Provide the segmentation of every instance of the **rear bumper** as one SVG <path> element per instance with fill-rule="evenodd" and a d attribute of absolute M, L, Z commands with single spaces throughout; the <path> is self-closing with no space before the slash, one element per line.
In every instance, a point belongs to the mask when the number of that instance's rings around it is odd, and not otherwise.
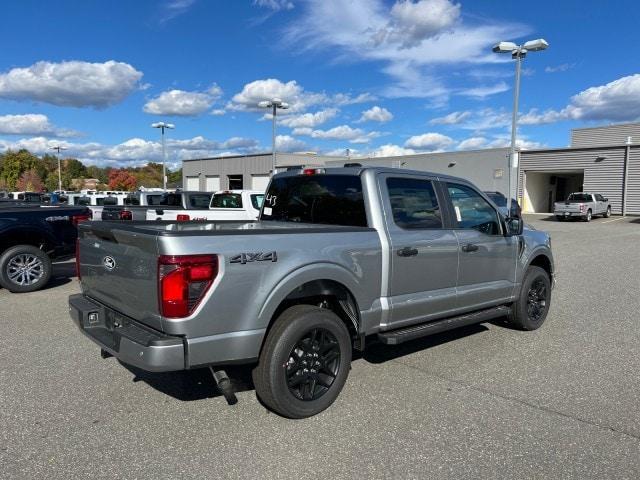
<path fill-rule="evenodd" d="M 582 218 L 586 217 L 586 212 L 570 212 L 558 211 L 554 211 L 554 215 L 558 217 L 573 218 L 579 217 Z"/>
<path fill-rule="evenodd" d="M 85 335 L 109 353 L 123 362 L 140 368 L 144 370 L 156 372 L 182 370 L 186 368 L 185 361 L 185 343 L 182 337 L 169 336 L 145 326 L 106 307 L 80 294 L 69 296 L 69 310 L 72 320 Z"/>

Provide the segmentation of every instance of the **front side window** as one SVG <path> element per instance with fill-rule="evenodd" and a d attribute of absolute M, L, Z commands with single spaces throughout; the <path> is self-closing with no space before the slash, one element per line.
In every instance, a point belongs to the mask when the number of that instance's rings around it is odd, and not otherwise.
<path fill-rule="evenodd" d="M 472 188 L 468 186 L 459 184 L 447 183 L 447 190 L 454 212 L 456 228 L 465 229 L 473 229 L 488 235 L 501 235 L 501 228 L 498 215 L 492 206 L 477 192 Z"/>
<path fill-rule="evenodd" d="M 232 208 L 239 209 L 243 207 L 242 198 L 241 194 L 233 193 L 223 193 L 219 194 L 214 194 L 211 200 L 211 208 Z"/>
<path fill-rule="evenodd" d="M 390 200 L 394 222 L 403 229 L 442 229 L 442 218 L 432 181 L 427 180 L 404 178 L 388 178 L 386 182 Z"/>
<path fill-rule="evenodd" d="M 604 201 L 604 199 L 601 194 L 596 194 L 595 196 L 597 201 Z"/>

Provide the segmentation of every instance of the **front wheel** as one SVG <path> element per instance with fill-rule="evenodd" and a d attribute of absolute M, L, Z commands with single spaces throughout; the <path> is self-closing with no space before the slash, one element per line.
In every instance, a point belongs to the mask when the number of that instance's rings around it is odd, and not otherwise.
<path fill-rule="evenodd" d="M 592 219 L 592 211 L 590 208 L 587 212 L 585 218 L 584 216 L 584 220 L 587 222 L 590 222 Z"/>
<path fill-rule="evenodd" d="M 611 215 L 611 208 L 612 207 L 608 206 L 606 211 L 604 215 L 604 218 L 609 218 Z"/>
<path fill-rule="evenodd" d="M 291 418 L 303 418 L 315 415 L 327 408 L 335 401 L 344 386 L 349 372 L 351 359 L 351 338 L 348 330 L 343 321 L 331 311 L 310 305 L 296 305 L 286 310 L 277 318 L 266 339 L 257 366 L 253 371 L 253 379 L 258 397 L 271 409 L 281 415 Z"/>
<path fill-rule="evenodd" d="M 512 317 L 509 322 L 515 327 L 522 330 L 535 330 L 541 327 L 545 320 L 550 306 L 551 296 L 551 282 L 548 273 L 542 268 L 535 266 L 530 266 L 526 273 L 521 289 L 520 296 L 513 306 Z"/>
<path fill-rule="evenodd" d="M 30 245 L 19 245 L 7 249 L 0 257 L 0 285 L 10 291 L 16 293 L 22 293 L 35 291 L 40 289 L 47 284 L 51 276 L 52 270 L 51 260 L 47 254 L 38 248 Z"/>

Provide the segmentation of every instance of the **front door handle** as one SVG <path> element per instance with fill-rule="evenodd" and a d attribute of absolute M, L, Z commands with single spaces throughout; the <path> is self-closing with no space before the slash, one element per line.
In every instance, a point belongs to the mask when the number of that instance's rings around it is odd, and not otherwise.
<path fill-rule="evenodd" d="M 409 257 L 418 255 L 418 249 L 411 247 L 406 247 L 399 249 L 397 252 L 398 256 L 405 257 Z"/>
<path fill-rule="evenodd" d="M 473 252 L 478 250 L 479 248 L 478 246 L 470 243 L 465 245 L 464 245 L 461 247 L 462 251 L 467 252 Z"/>

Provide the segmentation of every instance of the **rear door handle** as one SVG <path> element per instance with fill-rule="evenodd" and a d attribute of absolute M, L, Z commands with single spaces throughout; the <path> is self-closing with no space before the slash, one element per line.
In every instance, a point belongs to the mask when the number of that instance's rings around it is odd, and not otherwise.
<path fill-rule="evenodd" d="M 405 257 L 409 257 L 418 255 L 418 249 L 411 247 L 406 247 L 399 249 L 397 252 L 398 256 Z"/>
<path fill-rule="evenodd" d="M 478 246 L 470 243 L 465 245 L 464 245 L 461 247 L 462 251 L 467 252 L 473 252 L 478 250 L 479 248 Z"/>

